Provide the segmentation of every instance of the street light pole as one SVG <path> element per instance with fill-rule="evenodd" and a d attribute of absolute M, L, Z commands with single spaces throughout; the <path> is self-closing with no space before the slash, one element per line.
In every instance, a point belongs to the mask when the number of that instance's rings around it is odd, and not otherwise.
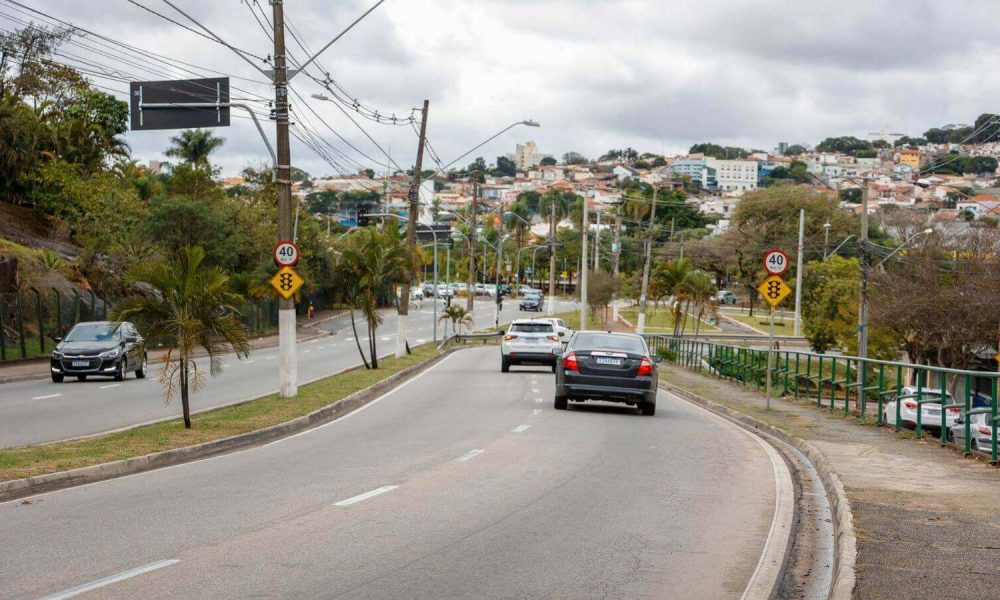
<path fill-rule="evenodd" d="M 798 239 L 797 260 L 795 302 L 794 325 L 794 336 L 800 336 L 802 324 L 801 306 L 803 275 L 804 233 L 805 221 L 805 209 L 800 209 L 799 235 Z"/>
<path fill-rule="evenodd" d="M 581 288 L 580 297 L 581 301 L 580 314 L 580 326 L 581 330 L 587 329 L 588 322 L 587 317 L 588 287 L 588 208 L 586 198 L 582 198 L 582 230 L 581 269 L 580 284 Z"/>
<path fill-rule="evenodd" d="M 653 188 L 653 198 L 650 217 L 650 223 L 648 231 L 645 251 L 645 255 L 640 296 L 640 311 L 638 317 L 636 332 L 640 335 L 644 333 L 648 300 L 647 301 L 649 283 L 651 258 L 653 239 L 653 229 L 655 225 L 655 216 L 656 212 L 658 188 L 654 185 Z"/>
<path fill-rule="evenodd" d="M 858 407 L 864 405 L 866 372 L 867 368 L 868 328 L 868 279 L 869 275 L 868 254 L 868 236 L 869 220 L 868 216 L 869 194 L 867 182 L 865 180 L 862 193 L 861 235 L 858 242 L 859 254 L 860 278 L 858 340 L 858 350 L 860 362 L 857 372 L 858 394 Z"/>
<path fill-rule="evenodd" d="M 426 140 L 426 131 L 429 107 L 429 101 L 425 99 L 423 104 L 417 154 L 409 195 L 409 219 L 407 224 L 406 239 L 408 251 L 411 257 L 416 255 L 416 231 L 419 215 L 419 198 L 423 157 Z M 406 342 L 409 306 L 409 295 L 413 282 L 413 274 L 410 270 L 410 275 L 401 291 L 397 322 L 397 334 L 395 356 L 401 359 L 406 353 Z"/>
<path fill-rule="evenodd" d="M 830 231 L 831 224 L 828 222 L 823 225 L 824 229 L 824 243 L 823 260 L 826 261 L 828 257 L 829 229 Z"/>

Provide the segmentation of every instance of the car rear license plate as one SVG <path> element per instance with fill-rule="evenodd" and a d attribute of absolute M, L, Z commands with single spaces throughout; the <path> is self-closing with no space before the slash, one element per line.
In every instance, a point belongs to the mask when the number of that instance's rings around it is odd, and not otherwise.
<path fill-rule="evenodd" d="M 595 357 L 595 363 L 600 365 L 617 366 L 622 366 L 622 360 L 614 358 L 600 357 Z"/>
<path fill-rule="evenodd" d="M 89 365 L 89 361 L 83 360 L 76 360 L 72 361 L 72 366 L 75 367 L 88 367 Z"/>

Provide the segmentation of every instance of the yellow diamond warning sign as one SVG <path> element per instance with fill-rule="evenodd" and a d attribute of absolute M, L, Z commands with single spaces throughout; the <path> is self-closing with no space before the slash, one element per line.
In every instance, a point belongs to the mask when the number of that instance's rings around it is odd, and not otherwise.
<path fill-rule="evenodd" d="M 770 276 L 761 283 L 757 288 L 758 292 L 762 295 L 767 303 L 773 307 L 778 305 L 791 294 L 792 290 L 782 278 L 778 276 Z"/>
<path fill-rule="evenodd" d="M 285 266 L 280 269 L 270 280 L 270 284 L 274 287 L 283 298 L 288 299 L 292 297 L 301 287 L 305 282 L 291 267 Z"/>

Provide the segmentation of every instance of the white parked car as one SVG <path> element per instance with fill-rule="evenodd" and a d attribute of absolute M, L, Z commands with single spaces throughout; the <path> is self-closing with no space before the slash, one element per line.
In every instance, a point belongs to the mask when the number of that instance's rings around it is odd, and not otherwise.
<path fill-rule="evenodd" d="M 448 286 L 444 284 L 439 284 L 437 287 L 437 296 L 440 298 L 453 297 L 455 294 L 454 290 Z"/>
<path fill-rule="evenodd" d="M 557 360 L 562 351 L 562 342 L 551 322 L 526 319 L 519 319 L 513 321 L 505 332 L 501 344 L 501 371 L 505 373 L 509 371 L 510 366 L 522 364 L 550 365 L 554 373 Z"/>
<path fill-rule="evenodd" d="M 490 287 L 483 283 L 475 283 L 475 295 L 489 295 L 490 293 L 489 289 Z"/>
<path fill-rule="evenodd" d="M 421 287 L 415 286 L 410 289 L 410 299 L 422 300 L 424 297 L 424 293 Z"/>
<path fill-rule="evenodd" d="M 913 386 L 904 386 L 898 398 L 893 397 L 883 405 L 883 423 L 894 426 L 896 422 L 896 404 L 900 401 L 900 425 L 912 429 L 916 427 L 918 406 L 917 399 L 917 388 Z M 919 406 L 922 429 L 927 429 L 940 432 L 942 404 L 937 403 L 925 403 Z M 945 393 L 945 404 L 949 404 L 954 402 L 952 395 L 939 389 L 927 388 L 922 390 L 923 400 L 940 399 Z M 956 407 L 946 409 L 946 428 L 950 428 L 960 416 L 960 409 Z"/>

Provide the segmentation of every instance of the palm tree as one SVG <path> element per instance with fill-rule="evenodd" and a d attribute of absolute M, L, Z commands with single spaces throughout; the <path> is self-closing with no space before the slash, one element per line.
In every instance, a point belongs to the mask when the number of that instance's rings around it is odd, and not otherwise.
<path fill-rule="evenodd" d="M 471 327 L 475 324 L 472 316 L 468 314 L 465 308 L 456 304 L 446 307 L 439 318 L 439 322 L 451 320 L 452 328 L 454 334 L 459 333 L 462 327 Z"/>
<path fill-rule="evenodd" d="M 218 376 L 223 369 L 222 354 L 232 351 L 240 358 L 246 358 L 250 352 L 249 334 L 239 319 L 239 309 L 244 303 L 243 298 L 231 290 L 228 276 L 219 268 L 203 266 L 205 251 L 196 246 L 184 248 L 177 260 L 166 262 L 142 262 L 129 269 L 126 276 L 136 291 L 113 309 L 112 320 L 134 322 L 144 334 L 141 351 L 145 354 L 145 345 L 151 340 L 164 341 L 167 350 L 159 375 L 167 402 L 174 396 L 175 386 L 180 388 L 185 428 L 191 428 L 189 393 L 203 387 L 205 375 L 192 358 L 199 347 L 208 354 L 210 376 Z"/>
<path fill-rule="evenodd" d="M 183 130 L 179 136 L 170 137 L 171 147 L 164 153 L 168 156 L 180 158 L 182 161 L 198 165 L 207 164 L 209 155 L 224 144 L 224 139 L 216 136 L 211 130 L 205 129 Z"/>
<path fill-rule="evenodd" d="M 668 295 L 673 297 L 671 304 L 674 316 L 674 335 L 679 334 L 681 323 L 681 303 L 686 300 L 686 289 L 681 285 L 693 268 L 689 259 L 679 259 L 679 260 L 656 265 L 652 277 L 656 287 L 662 290 L 663 295 Z"/>
<path fill-rule="evenodd" d="M 390 226 L 381 230 L 371 227 L 359 230 L 349 238 L 341 259 L 341 273 L 354 281 L 350 283 L 351 295 L 347 300 L 348 304 L 359 309 L 367 324 L 369 337 L 369 355 L 372 369 L 378 369 L 376 330 L 383 318 L 378 311 L 381 299 L 392 296 L 395 286 L 409 284 L 414 262 L 397 227 Z"/>

